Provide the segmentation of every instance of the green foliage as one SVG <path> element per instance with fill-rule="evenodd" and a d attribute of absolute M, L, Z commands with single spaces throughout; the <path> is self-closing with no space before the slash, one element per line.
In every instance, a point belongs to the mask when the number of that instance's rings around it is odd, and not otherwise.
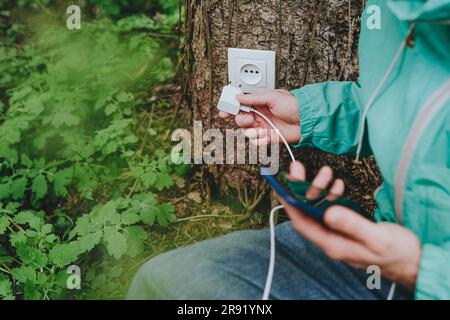
<path fill-rule="evenodd" d="M 114 22 L 106 18 L 84 23 L 81 31 L 70 31 L 63 27 L 46 24 L 33 36 L 33 43 L 19 43 L 14 34 L 16 24 L 0 25 L 5 40 L 0 48 L 0 299 L 56 299 L 68 297 L 66 267 L 74 264 L 82 266 L 87 272 L 84 279 L 90 288 L 104 288 L 106 292 L 115 290 L 112 280 L 121 276 L 123 269 L 119 260 L 125 257 L 135 257 L 142 253 L 152 228 L 165 227 L 175 219 L 173 206 L 163 200 L 160 194 L 175 185 L 172 176 L 185 168 L 175 167 L 169 160 L 167 151 L 144 148 L 145 141 L 137 132 L 141 122 L 140 111 L 148 101 L 147 93 L 151 87 L 170 80 L 174 72 L 174 65 L 164 43 L 147 35 L 148 31 L 168 32 L 174 28 L 177 9 L 174 1 L 156 2 L 150 9 L 161 13 L 150 16 L 132 15 L 120 20 L 121 13 L 134 11 L 140 1 L 121 1 L 98 0 L 87 2 L 101 7 L 107 15 L 118 20 Z M 49 1 L 19 1 L 15 4 L 9 1 L 0 0 L 0 7 L 12 8 L 16 6 L 28 8 L 48 5 Z M 108 262 L 111 258 L 115 266 L 104 275 L 98 261 Z M 88 297 L 90 293 L 83 290 L 82 297 Z"/>
<path fill-rule="evenodd" d="M 163 20 L 169 18 L 171 19 L 175 17 L 178 19 L 177 10 L 178 12 L 178 0 L 132 0 L 134 1 L 126 0 L 89 0 L 88 3 L 95 5 L 100 8 L 103 14 L 112 18 L 122 17 L 127 15 L 136 14 L 144 12 L 149 13 L 153 16 L 156 16 L 157 19 L 162 18 Z"/>

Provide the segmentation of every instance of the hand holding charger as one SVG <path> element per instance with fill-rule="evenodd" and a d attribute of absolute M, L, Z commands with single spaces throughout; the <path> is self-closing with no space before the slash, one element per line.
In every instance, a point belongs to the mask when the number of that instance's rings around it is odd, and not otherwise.
<path fill-rule="evenodd" d="M 316 208 L 306 203 L 301 202 L 293 196 L 290 195 L 277 180 L 273 175 L 268 168 L 261 167 L 261 174 L 266 180 L 285 201 L 291 205 L 301 210 L 317 220 L 321 221 L 323 218 L 324 211 L 319 208 Z M 227 85 L 223 89 L 218 105 L 218 110 L 228 113 L 235 116 L 239 114 L 241 111 L 248 112 L 257 111 L 252 108 L 242 106 L 236 97 L 239 95 L 243 94 L 242 89 L 231 85 Z M 269 124 L 270 124 L 283 140 L 290 153 L 292 161 L 296 160 L 289 145 L 279 131 L 268 118 L 261 114 Z"/>
<path fill-rule="evenodd" d="M 321 222 L 323 221 L 323 215 L 328 208 L 334 205 L 339 205 L 347 207 L 362 214 L 368 218 L 370 216 L 356 204 L 346 199 L 342 198 L 335 201 L 326 201 L 326 193 L 319 199 L 311 200 L 306 198 L 306 192 L 310 185 L 308 182 L 289 183 L 289 188 L 291 192 L 290 194 L 273 175 L 268 168 L 262 167 L 260 172 L 265 179 L 284 200 L 290 205 L 299 209 L 305 214 Z M 250 107 L 242 106 L 236 97 L 244 93 L 242 89 L 231 85 L 227 85 L 223 89 L 218 105 L 219 110 L 236 116 L 241 112 L 253 112 L 257 114 L 270 124 L 279 136 L 286 146 L 293 162 L 296 161 L 289 144 L 276 126 L 265 115 Z"/>

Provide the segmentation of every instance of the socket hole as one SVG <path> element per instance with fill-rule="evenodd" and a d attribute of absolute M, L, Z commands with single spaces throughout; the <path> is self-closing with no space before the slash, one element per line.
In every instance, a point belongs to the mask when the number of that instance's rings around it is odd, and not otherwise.
<path fill-rule="evenodd" d="M 261 82 L 262 80 L 263 71 L 260 69 L 258 65 L 249 63 L 250 64 L 243 65 L 240 70 L 240 81 L 245 84 L 254 86 Z"/>

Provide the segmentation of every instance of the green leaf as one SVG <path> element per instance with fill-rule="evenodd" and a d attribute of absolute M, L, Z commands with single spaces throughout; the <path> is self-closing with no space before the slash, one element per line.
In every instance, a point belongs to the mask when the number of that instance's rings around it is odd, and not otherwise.
<path fill-rule="evenodd" d="M 38 236 L 38 232 L 37 232 L 33 230 L 29 229 L 25 231 L 26 236 L 29 238 L 36 238 Z"/>
<path fill-rule="evenodd" d="M 79 218 L 77 220 L 75 227 L 71 232 L 69 236 L 70 240 L 71 239 L 77 235 L 83 236 L 95 231 L 98 230 L 98 226 L 91 221 L 90 216 L 86 214 Z"/>
<path fill-rule="evenodd" d="M 175 207 L 171 204 L 165 203 L 167 204 L 162 204 L 158 207 L 159 211 L 157 218 L 158 222 L 161 226 L 166 227 L 168 226 L 169 222 L 172 222 L 176 220 L 176 216 L 173 214 L 171 214 L 175 211 Z"/>
<path fill-rule="evenodd" d="M 144 175 L 141 176 L 141 180 L 146 188 L 148 188 L 155 185 L 156 182 L 158 177 L 157 174 L 151 171 L 147 171 Z"/>
<path fill-rule="evenodd" d="M 56 128 L 60 128 L 64 125 L 71 126 L 75 126 L 79 124 L 80 122 L 80 118 L 76 116 L 66 112 L 60 112 L 56 113 L 53 119 L 52 123 Z"/>
<path fill-rule="evenodd" d="M 35 266 L 40 268 L 46 266 L 48 259 L 46 254 L 40 250 L 39 249 L 22 244 L 19 244 L 16 248 L 18 249 L 16 250 L 17 254 L 24 264 L 31 265 Z"/>
<path fill-rule="evenodd" d="M 13 292 L 12 289 L 12 285 L 11 281 L 4 276 L 2 275 L 0 275 L 0 299 L 5 300 L 14 300 Z"/>
<path fill-rule="evenodd" d="M 45 159 L 41 158 L 35 161 L 35 165 L 36 169 L 40 169 L 38 170 L 44 169 L 44 168 L 46 164 Z"/>
<path fill-rule="evenodd" d="M 6 142 L 2 141 L 1 143 L 0 141 L 0 157 L 3 158 L 12 165 L 15 165 L 18 161 L 18 154 L 17 150 L 10 147 Z M 0 134 L 2 131 L 2 126 L 0 126 Z"/>
<path fill-rule="evenodd" d="M 127 102 L 132 101 L 134 97 L 133 96 L 131 93 L 127 93 L 124 92 L 120 93 L 117 97 L 117 99 L 118 101 L 124 103 L 122 102 Z"/>
<path fill-rule="evenodd" d="M 14 233 L 10 235 L 10 242 L 12 246 L 17 247 L 18 245 L 26 243 L 27 239 L 25 232 L 21 230 L 21 231 Z"/>
<path fill-rule="evenodd" d="M 33 90 L 31 86 L 27 85 L 28 86 L 23 86 L 19 88 L 20 89 L 14 91 L 11 98 L 12 102 L 15 102 L 21 100 L 26 97 L 31 93 L 33 92 Z"/>
<path fill-rule="evenodd" d="M 104 205 L 100 207 L 97 208 L 92 215 L 96 223 L 104 224 L 105 222 L 109 222 L 114 225 L 116 225 L 120 223 L 120 216 L 117 212 L 117 208 L 118 202 L 117 200 L 111 200 Z"/>
<path fill-rule="evenodd" d="M 77 247 L 73 242 L 68 244 L 57 244 L 51 249 L 49 253 L 49 257 L 50 261 L 58 267 L 62 268 L 76 261 L 78 256 L 79 251 Z"/>
<path fill-rule="evenodd" d="M 133 135 L 129 135 L 127 136 L 122 140 L 125 142 L 130 144 L 134 144 L 139 141 L 139 138 L 137 136 Z"/>
<path fill-rule="evenodd" d="M 109 116 L 116 112 L 118 109 L 118 105 L 114 103 L 109 103 L 111 104 L 108 104 L 104 111 L 107 116 Z"/>
<path fill-rule="evenodd" d="M 127 250 L 127 255 L 131 257 L 135 257 L 139 254 L 143 252 L 145 247 L 144 242 L 148 238 L 148 234 L 145 230 L 144 228 L 136 226 L 132 226 L 125 229 L 125 233 L 128 245 Z"/>
<path fill-rule="evenodd" d="M 10 224 L 10 220 L 5 216 L 0 216 L 0 235 L 3 235 L 9 226 Z"/>
<path fill-rule="evenodd" d="M 44 224 L 41 229 L 40 232 L 43 236 L 47 235 L 51 233 L 53 229 L 53 225 L 51 224 Z"/>
<path fill-rule="evenodd" d="M 133 225 L 137 223 L 141 220 L 141 216 L 140 218 L 139 214 L 131 212 L 126 212 L 122 214 L 121 215 L 121 223 L 125 225 Z"/>
<path fill-rule="evenodd" d="M 10 183 L 6 183 L 4 184 L 0 184 L 0 199 L 4 199 L 8 198 L 11 192 L 11 190 Z"/>
<path fill-rule="evenodd" d="M 11 182 L 11 193 L 13 197 L 14 200 L 20 200 L 24 198 L 24 193 L 25 193 L 28 182 L 28 179 L 24 177 L 22 177 Z"/>
<path fill-rule="evenodd" d="M 31 159 L 25 154 L 22 154 L 21 157 L 21 163 L 25 166 L 29 168 L 33 165 L 33 163 Z"/>
<path fill-rule="evenodd" d="M 155 207 L 147 207 L 143 209 L 142 210 L 140 214 L 140 215 L 143 222 L 144 223 L 151 226 L 155 223 L 156 217 L 158 213 L 158 209 Z"/>
<path fill-rule="evenodd" d="M 172 178 L 168 173 L 164 172 L 158 176 L 156 183 L 155 181 L 155 187 L 158 191 L 162 191 L 163 189 L 167 189 L 174 185 L 174 182 Z"/>
<path fill-rule="evenodd" d="M 145 171 L 143 167 L 138 166 L 134 166 L 130 168 L 130 173 L 133 177 L 137 178 L 141 178 L 145 173 Z"/>
<path fill-rule="evenodd" d="M 57 238 L 54 234 L 50 234 L 46 236 L 45 237 L 45 241 L 50 244 L 54 243 L 57 239 Z"/>
<path fill-rule="evenodd" d="M 42 299 L 42 295 L 40 291 L 39 290 L 39 286 L 30 282 L 26 282 L 24 288 L 24 299 L 27 300 L 40 300 Z"/>
<path fill-rule="evenodd" d="M 20 142 L 21 140 L 21 130 L 19 130 L 20 127 L 26 124 L 26 122 L 21 119 L 13 118 L 15 119 L 7 120 L 1 124 L 0 128 L 0 135 L 5 142 L 11 144 L 15 144 Z"/>
<path fill-rule="evenodd" d="M 103 236 L 103 230 L 99 230 L 95 232 L 84 236 L 77 240 L 76 243 L 77 246 L 80 254 L 91 251 L 93 248 L 99 244 Z"/>
<path fill-rule="evenodd" d="M 48 188 L 47 182 L 45 177 L 41 174 L 39 174 L 33 179 L 32 186 L 32 190 L 34 194 L 36 200 L 40 200 L 41 199 L 47 194 Z"/>
<path fill-rule="evenodd" d="M 16 215 L 15 220 L 18 224 L 28 224 L 31 228 L 35 230 L 40 231 L 44 222 L 43 220 L 36 212 L 32 211 L 21 211 Z"/>
<path fill-rule="evenodd" d="M 105 227 L 104 232 L 104 239 L 106 243 L 106 247 L 110 255 L 117 259 L 121 258 L 125 254 L 127 250 L 127 241 L 124 235 L 115 227 Z"/>
<path fill-rule="evenodd" d="M 36 272 L 34 268 L 30 266 L 21 266 L 21 267 L 13 269 L 12 270 L 12 274 L 16 280 L 22 283 L 26 283 L 28 281 L 35 283 L 36 281 Z"/>
<path fill-rule="evenodd" d="M 73 174 L 73 168 L 68 168 L 57 172 L 54 177 L 54 186 L 53 186 L 55 194 L 58 196 L 64 197 L 68 195 L 67 185 L 68 187 L 71 182 L 72 182 Z"/>
<path fill-rule="evenodd" d="M 34 115 L 38 115 L 42 113 L 44 110 L 44 105 L 43 105 L 39 96 L 35 96 L 33 97 L 27 101 L 26 106 L 27 111 Z"/>
<path fill-rule="evenodd" d="M 103 153 L 106 155 L 108 155 L 114 153 L 118 150 L 119 146 L 120 145 L 116 142 L 118 141 L 112 140 L 114 141 L 109 141 L 103 149 Z"/>

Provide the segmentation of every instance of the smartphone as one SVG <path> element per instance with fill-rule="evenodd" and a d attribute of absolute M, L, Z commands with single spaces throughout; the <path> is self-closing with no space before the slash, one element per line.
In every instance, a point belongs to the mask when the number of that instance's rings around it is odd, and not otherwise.
<path fill-rule="evenodd" d="M 262 175 L 265 179 L 273 188 L 278 194 L 281 197 L 290 205 L 301 210 L 305 214 L 310 217 L 321 222 L 323 221 L 324 213 L 325 215 L 325 210 L 306 204 L 301 202 L 289 193 L 275 177 L 272 173 L 270 169 L 266 167 L 261 167 L 260 171 Z"/>

